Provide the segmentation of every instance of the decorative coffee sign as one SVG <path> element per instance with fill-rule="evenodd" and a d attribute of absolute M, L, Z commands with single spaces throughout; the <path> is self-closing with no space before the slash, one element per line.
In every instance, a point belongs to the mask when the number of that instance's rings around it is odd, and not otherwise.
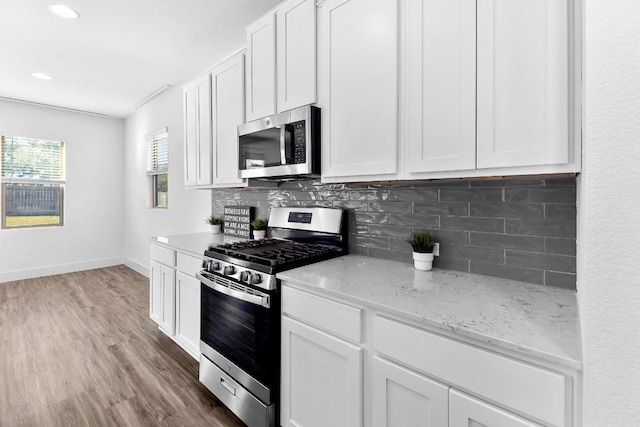
<path fill-rule="evenodd" d="M 224 234 L 227 235 L 238 237 L 250 238 L 251 224 L 254 218 L 254 207 L 224 206 Z"/>

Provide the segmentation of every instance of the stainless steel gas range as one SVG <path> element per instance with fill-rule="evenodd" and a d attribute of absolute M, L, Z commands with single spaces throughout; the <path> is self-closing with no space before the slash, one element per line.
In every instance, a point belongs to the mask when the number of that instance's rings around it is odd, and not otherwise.
<path fill-rule="evenodd" d="M 201 285 L 201 340 L 200 381 L 243 421 L 250 427 L 279 425 L 280 361 L 280 318 L 281 314 L 280 289 L 276 273 L 343 255 L 347 252 L 346 216 L 344 210 L 327 208 L 272 208 L 266 239 L 240 241 L 236 243 L 209 247 L 205 254 L 204 268 L 198 275 Z"/>

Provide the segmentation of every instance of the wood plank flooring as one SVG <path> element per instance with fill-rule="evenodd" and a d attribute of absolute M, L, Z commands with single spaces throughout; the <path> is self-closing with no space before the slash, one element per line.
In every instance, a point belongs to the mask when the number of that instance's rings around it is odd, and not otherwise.
<path fill-rule="evenodd" d="M 125 266 L 107 268 L 0 284 L 0 426 L 223 426 L 242 427 L 242 423 L 198 382 L 198 363 L 176 344 L 157 329 L 157 325 L 148 318 L 149 292 L 148 279 Z"/>

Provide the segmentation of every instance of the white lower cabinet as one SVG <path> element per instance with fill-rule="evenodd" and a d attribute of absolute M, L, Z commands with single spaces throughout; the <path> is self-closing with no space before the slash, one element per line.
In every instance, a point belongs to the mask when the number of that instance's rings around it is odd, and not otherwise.
<path fill-rule="evenodd" d="M 198 361 L 200 354 L 199 348 L 200 336 L 200 283 L 195 276 L 201 265 L 201 259 L 175 251 L 167 247 L 151 244 L 150 257 L 150 287 L 149 308 L 150 318 L 158 324 L 161 330 L 171 338 L 193 357 Z"/>
<path fill-rule="evenodd" d="M 372 427 L 448 427 L 448 395 L 449 387 L 398 365 L 374 356 L 372 366 Z"/>
<path fill-rule="evenodd" d="M 453 389 L 450 389 L 449 400 L 450 427 L 540 427 L 540 424 L 534 423 L 502 409 Z"/>
<path fill-rule="evenodd" d="M 160 269 L 162 301 L 162 309 L 160 317 L 160 326 L 167 334 L 172 335 L 175 333 L 175 270 L 166 266 L 162 265 Z"/>
<path fill-rule="evenodd" d="M 362 368 L 362 348 L 285 316 L 282 320 L 282 391 L 281 426 L 293 427 L 361 426 L 363 405 Z"/>
<path fill-rule="evenodd" d="M 378 307 L 359 307 L 290 286 L 284 281 L 282 288 L 282 332 L 281 425 L 286 427 L 339 426 L 408 427 L 530 427 L 534 426 L 577 427 L 580 422 L 575 418 L 574 399 L 579 382 L 578 373 L 569 369 L 560 369 L 539 359 L 522 360 L 495 347 L 488 349 L 394 318 L 380 312 Z"/>
<path fill-rule="evenodd" d="M 181 272 L 176 272 L 176 300 L 175 305 L 176 309 L 175 340 L 190 354 L 195 358 L 199 359 L 200 352 L 199 348 L 200 336 L 200 282 L 195 278 L 187 275 Z"/>
<path fill-rule="evenodd" d="M 175 318 L 175 269 L 173 268 L 175 264 L 175 251 L 161 246 L 151 244 L 150 250 L 150 318 L 159 324 L 160 328 L 170 336 L 174 334 Z"/>
<path fill-rule="evenodd" d="M 150 318 L 159 324 L 162 314 L 163 307 L 162 302 L 163 297 L 162 290 L 162 266 L 158 261 L 150 260 Z"/>

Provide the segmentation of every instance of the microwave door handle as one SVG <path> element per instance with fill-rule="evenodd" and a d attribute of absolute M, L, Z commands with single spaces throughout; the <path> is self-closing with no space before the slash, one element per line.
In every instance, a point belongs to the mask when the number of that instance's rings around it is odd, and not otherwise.
<path fill-rule="evenodd" d="M 286 153 L 286 149 L 285 145 L 286 139 L 286 127 L 287 126 L 283 125 L 280 128 L 280 148 L 281 162 L 282 166 L 287 164 Z"/>

